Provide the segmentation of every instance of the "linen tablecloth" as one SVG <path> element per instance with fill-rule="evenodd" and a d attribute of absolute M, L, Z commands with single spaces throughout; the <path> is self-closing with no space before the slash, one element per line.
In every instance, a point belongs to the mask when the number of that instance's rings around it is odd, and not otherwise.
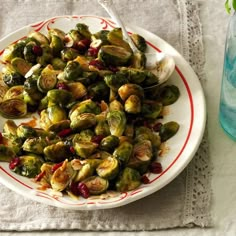
<path fill-rule="evenodd" d="M 62 229 L 67 230 L 75 229 L 82 230 L 102 230 L 106 231 L 119 230 L 152 230 L 177 227 L 189 227 L 194 226 L 207 227 L 211 225 L 210 207 L 211 201 L 211 167 L 209 159 L 207 133 L 206 131 L 203 140 L 194 158 L 188 166 L 175 180 L 159 191 L 143 199 L 122 207 L 107 210 L 85 211 L 75 211 L 60 209 L 29 200 L 9 190 L 4 186 L 0 184 L 0 200 L 1 204 L 0 211 L 0 230 L 15 230 L 22 231 Z M 204 86 L 204 50 L 202 42 L 202 33 L 198 5 L 190 0 L 119 0 L 113 1 L 123 20 L 130 24 L 137 25 L 156 34 L 177 49 L 191 65 Z M 0 38 L 20 27 L 58 15 L 96 15 L 108 17 L 106 13 L 95 0 L 29 0 L 2 0 L 0 7 Z"/>

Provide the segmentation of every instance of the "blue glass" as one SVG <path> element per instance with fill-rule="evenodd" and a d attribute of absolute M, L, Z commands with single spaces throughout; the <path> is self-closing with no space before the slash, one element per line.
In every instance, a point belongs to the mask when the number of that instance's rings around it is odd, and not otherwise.
<path fill-rule="evenodd" d="M 224 63 L 221 90 L 219 117 L 220 123 L 222 127 L 225 131 L 232 139 L 236 141 L 236 14 L 234 13 L 230 20 L 227 33 L 225 47 Z"/>

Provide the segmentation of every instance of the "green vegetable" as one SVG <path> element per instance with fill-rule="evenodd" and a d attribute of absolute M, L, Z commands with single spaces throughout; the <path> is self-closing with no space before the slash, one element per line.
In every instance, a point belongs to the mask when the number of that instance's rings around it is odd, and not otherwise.
<path fill-rule="evenodd" d="M 118 160 L 112 157 L 108 157 L 101 162 L 96 169 L 97 174 L 101 177 L 106 179 L 110 180 L 115 178 L 119 172 L 119 165 Z"/>
<path fill-rule="evenodd" d="M 89 190 L 90 195 L 91 194 L 96 195 L 103 193 L 108 189 L 109 185 L 109 184 L 108 180 L 105 179 L 98 176 L 92 176 L 88 178 L 83 181 L 82 182 L 86 185 Z"/>
<path fill-rule="evenodd" d="M 120 175 L 116 183 L 116 189 L 120 192 L 124 192 L 136 189 L 138 187 L 141 185 L 141 177 L 138 171 L 128 167 L 126 167 Z"/>
<path fill-rule="evenodd" d="M 27 108 L 26 104 L 22 99 L 16 98 L 11 98 L 13 99 L 8 99 L 1 102 L 0 105 L 0 113 L 3 117 L 13 119 L 20 118 L 24 117 L 27 113 Z"/>
<path fill-rule="evenodd" d="M 175 135 L 179 129 L 179 125 L 178 123 L 174 121 L 169 121 L 171 122 L 168 122 L 162 125 L 159 133 L 161 138 L 161 140 L 162 142 L 166 141 Z"/>
<path fill-rule="evenodd" d="M 99 51 L 98 58 L 102 61 L 107 65 L 118 66 L 122 66 L 127 65 L 132 55 L 132 53 L 123 48 L 123 47 L 111 45 L 104 45 L 106 46 L 102 46 Z"/>
<path fill-rule="evenodd" d="M 25 176 L 29 178 L 33 178 L 40 173 L 40 169 L 43 163 L 43 160 L 41 156 L 30 153 L 29 153 L 26 155 L 20 156 L 20 164 L 16 166 L 16 167 L 13 171 L 23 176 Z"/>
<path fill-rule="evenodd" d="M 0 144 L 0 161 L 9 162 L 10 162 L 13 157 L 15 157 L 16 154 L 12 148 L 4 145 L 2 144 Z"/>
<path fill-rule="evenodd" d="M 110 130 L 111 134 L 119 137 L 120 136 L 122 135 L 125 129 L 126 123 L 126 117 L 124 112 L 122 111 L 118 111 L 114 110 L 109 112 L 108 112 L 107 116 L 107 120 Z"/>

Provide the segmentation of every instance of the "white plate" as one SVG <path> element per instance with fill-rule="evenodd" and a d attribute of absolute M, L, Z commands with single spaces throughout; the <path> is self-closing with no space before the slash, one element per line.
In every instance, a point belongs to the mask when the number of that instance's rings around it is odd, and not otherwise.
<path fill-rule="evenodd" d="M 122 193 L 106 199 L 83 199 L 75 200 L 67 196 L 58 196 L 53 194 L 50 190 L 42 191 L 37 189 L 38 185 L 34 183 L 30 179 L 17 175 L 9 170 L 7 163 L 0 162 L 0 181 L 7 187 L 33 200 L 63 208 L 78 210 L 88 210 L 112 208 L 127 204 L 151 194 L 162 188 L 175 178 L 188 164 L 197 150 L 201 141 L 205 127 L 206 115 L 206 109 L 204 96 L 202 88 L 196 75 L 192 69 L 182 56 L 171 46 L 157 36 L 141 28 L 130 26 L 128 30 L 142 35 L 148 41 L 148 51 L 162 51 L 173 56 L 176 63 L 176 68 L 168 83 L 176 85 L 180 89 L 181 95 L 177 102 L 170 106 L 168 114 L 164 117 L 164 122 L 174 120 L 180 124 L 180 128 L 177 134 L 166 143 L 170 149 L 160 160 L 164 171 L 160 174 L 151 174 L 149 177 L 152 183 L 144 185 L 133 191 Z M 84 16 L 62 16 L 56 17 L 24 27 L 3 38 L 0 42 L 0 59 L 5 48 L 10 44 L 26 36 L 32 31 L 38 31 L 46 33 L 49 28 L 60 28 L 66 32 L 75 27 L 79 21 L 88 25 L 91 32 L 96 32 L 102 29 L 111 29 L 115 27 L 115 23 L 109 19 L 96 16 Z M 3 125 L 4 119 L 0 119 L 0 125 Z"/>

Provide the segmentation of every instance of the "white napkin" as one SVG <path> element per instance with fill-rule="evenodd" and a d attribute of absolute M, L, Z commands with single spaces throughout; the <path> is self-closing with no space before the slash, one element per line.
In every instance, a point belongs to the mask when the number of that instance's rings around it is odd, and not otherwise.
<path fill-rule="evenodd" d="M 79 211 L 65 210 L 35 202 L 23 197 L 0 185 L 0 230 L 16 230 L 21 231 L 61 229 L 98 230 L 108 231 L 117 230 L 151 230 L 176 227 L 193 226 L 207 227 L 211 225 L 210 211 L 211 193 L 210 179 L 211 173 L 208 150 L 207 136 L 206 134 L 196 155 L 186 169 L 171 183 L 159 191 L 143 199 L 122 207 L 107 210 L 87 211 Z M 117 9 L 121 15 L 122 19 L 130 24 L 137 25 L 158 35 L 178 50 L 192 66 L 204 84 L 204 74 L 203 67 L 204 63 L 202 37 L 198 5 L 190 0 L 114 0 Z M 106 12 L 99 6 L 95 0 L 17 0 L 2 0 L 0 6 L 0 38 L 22 26 L 58 15 L 75 15 L 84 14 L 107 16 Z"/>

